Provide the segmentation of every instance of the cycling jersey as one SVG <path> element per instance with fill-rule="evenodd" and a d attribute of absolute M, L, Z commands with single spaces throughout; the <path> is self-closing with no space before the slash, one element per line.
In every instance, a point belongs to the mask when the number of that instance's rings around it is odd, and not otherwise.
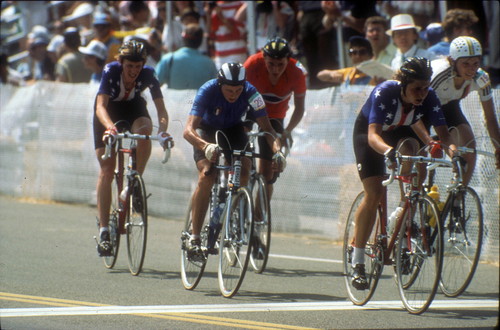
<path fill-rule="evenodd" d="M 276 85 L 272 85 L 268 77 L 268 72 L 264 60 L 263 53 L 260 52 L 249 57 L 244 64 L 247 74 L 247 80 L 256 87 L 263 97 L 266 103 L 267 111 L 269 118 L 276 118 L 281 119 L 285 118 L 288 107 L 288 103 L 292 93 L 299 97 L 305 96 L 306 90 L 306 78 L 307 72 L 300 62 L 290 57 L 287 67 Z"/>
<path fill-rule="evenodd" d="M 213 79 L 208 81 L 200 87 L 194 101 L 190 114 L 195 116 L 202 117 L 201 125 L 217 129 L 224 129 L 229 128 L 243 122 L 247 114 L 252 120 L 267 115 L 266 110 L 265 103 L 261 95 L 254 86 L 247 82 L 245 82 L 243 91 L 239 98 L 233 103 L 228 102 L 224 97 L 217 79 Z"/>
<path fill-rule="evenodd" d="M 446 124 L 439 100 L 434 91 L 430 89 L 422 105 L 412 106 L 411 112 L 405 113 L 403 110 L 403 105 L 401 97 L 401 85 L 399 81 L 389 80 L 378 85 L 374 88 L 365 104 L 363 106 L 361 111 L 364 117 L 368 120 L 368 124 L 376 123 L 382 125 L 383 131 L 388 131 L 400 126 L 409 126 L 413 124 L 423 117 L 426 117 L 433 126 L 441 126 Z"/>
<path fill-rule="evenodd" d="M 104 68 L 98 94 L 104 94 L 109 95 L 111 101 L 129 101 L 135 99 L 140 98 L 142 93 L 146 88 L 150 88 L 152 99 L 163 98 L 159 82 L 155 76 L 155 72 L 153 68 L 145 65 L 139 74 L 135 82 L 135 87 L 129 93 L 125 89 L 122 77 L 123 68 L 121 63 L 117 61 L 107 64 Z"/>
<path fill-rule="evenodd" d="M 450 101 L 463 99 L 472 91 L 477 90 L 481 101 L 486 101 L 491 99 L 492 97 L 491 83 L 489 83 L 489 76 L 481 69 L 478 70 L 478 75 L 480 72 L 485 80 L 481 83 L 485 86 L 481 89 L 475 80 L 465 80 L 461 87 L 457 89 L 454 83 L 454 78 L 456 74 L 447 59 L 439 59 L 431 62 L 433 73 L 431 81 L 431 86 L 437 94 L 440 100 L 442 105 L 447 105 Z"/>

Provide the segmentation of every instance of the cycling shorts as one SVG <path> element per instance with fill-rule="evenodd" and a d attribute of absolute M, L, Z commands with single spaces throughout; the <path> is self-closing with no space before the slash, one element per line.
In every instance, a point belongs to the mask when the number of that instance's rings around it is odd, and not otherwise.
<path fill-rule="evenodd" d="M 469 122 L 464 115 L 460 107 L 460 100 L 454 100 L 442 106 L 442 109 L 448 128 L 456 127 L 462 124 L 466 124 L 470 126 Z"/>
<path fill-rule="evenodd" d="M 353 137 L 353 142 L 357 168 L 361 180 L 369 177 L 382 176 L 386 174 L 386 168 L 384 155 L 380 154 L 370 147 L 368 141 L 368 121 L 361 112 L 357 118 L 354 126 Z M 382 132 L 381 136 L 385 143 L 395 148 L 400 140 L 407 138 L 415 138 L 419 143 L 422 148 L 424 145 L 419 139 L 410 126 L 400 126 L 393 130 Z"/>
<path fill-rule="evenodd" d="M 274 154 L 272 149 L 269 145 L 268 140 L 267 142 L 266 136 L 261 136 L 263 137 L 258 137 L 259 152 L 259 158 L 260 158 L 271 161 Z M 283 133 L 284 129 L 283 124 L 284 120 L 282 119 L 270 119 L 271 124 L 274 129 L 277 133 Z"/>
<path fill-rule="evenodd" d="M 107 109 L 108 114 L 113 122 L 114 123 L 120 122 L 116 128 L 124 128 L 131 129 L 133 122 L 142 116 L 151 119 L 146 106 L 146 101 L 142 98 L 135 99 L 128 101 L 109 101 Z M 106 147 L 102 139 L 104 133 L 106 129 L 98 119 L 96 113 L 96 100 L 94 106 L 93 128 L 94 134 L 94 144 L 96 149 Z"/>
<path fill-rule="evenodd" d="M 224 153 L 226 160 L 230 161 L 232 156 L 229 150 L 242 150 L 247 147 L 248 141 L 248 137 L 246 133 L 245 125 L 241 123 L 232 127 L 220 130 L 225 134 L 218 134 L 218 138 L 219 144 L 225 152 Z M 218 130 L 211 127 L 201 126 L 196 130 L 202 139 L 210 143 L 216 143 L 215 135 Z M 193 157 L 196 163 L 201 160 L 206 159 L 204 151 L 193 147 Z M 223 137 L 226 136 L 228 141 Z"/>

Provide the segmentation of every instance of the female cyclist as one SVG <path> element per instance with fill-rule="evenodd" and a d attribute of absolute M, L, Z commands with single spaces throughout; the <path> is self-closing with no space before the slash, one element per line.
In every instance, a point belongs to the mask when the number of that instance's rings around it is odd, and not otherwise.
<path fill-rule="evenodd" d="M 114 123 L 124 121 L 128 123 L 132 133 L 150 135 L 153 129 L 152 122 L 146 106 L 146 102 L 140 94 L 149 87 L 157 111 L 159 127 L 159 142 L 163 147 L 170 134 L 166 133 L 168 125 L 168 116 L 159 83 L 155 76 L 154 69 L 144 65 L 147 57 L 146 49 L 143 43 L 135 41 L 124 42 L 119 51 L 117 61 L 109 63 L 105 66 L 95 102 L 93 124 L 95 149 L 100 168 L 97 184 L 97 204 L 100 228 L 99 241 L 97 249 L 100 256 L 109 256 L 111 252 L 110 238 L 108 228 L 111 199 L 111 184 L 114 177 L 115 163 L 115 156 L 104 160 L 100 157 L 105 153 L 105 143 L 118 133 Z M 137 169 L 142 175 L 151 152 L 151 142 L 147 140 L 139 140 L 137 147 Z"/>
<path fill-rule="evenodd" d="M 458 145 L 462 146 L 475 147 L 474 134 L 470 125 L 460 107 L 460 100 L 466 97 L 470 92 L 475 90 L 478 92 L 486 122 L 486 126 L 495 149 L 496 161 L 497 168 L 500 168 L 500 131 L 493 101 L 491 85 L 488 74 L 480 68 L 482 49 L 480 43 L 473 37 L 461 36 L 452 41 L 450 47 L 450 55 L 446 58 L 433 61 L 432 66 L 434 72 L 432 79 L 431 86 L 435 91 L 442 105 L 442 109 L 448 126 L 456 128 L 457 137 L 454 138 Z M 476 159 L 476 154 L 468 154 L 464 156 L 467 163 L 464 179 L 466 185 L 470 180 L 474 170 Z"/>
<path fill-rule="evenodd" d="M 352 261 L 353 271 L 352 283 L 358 290 L 365 290 L 368 286 L 365 273 L 364 251 L 366 242 L 372 230 L 376 214 L 376 210 L 382 195 L 382 182 L 385 172 L 385 158 L 395 163 L 395 148 L 404 140 L 409 141 L 400 149 L 403 153 L 415 155 L 418 151 L 419 146 L 430 145 L 434 143 L 422 121 L 422 117 L 427 117 L 442 141 L 448 145 L 452 144 L 438 98 L 433 90 L 429 88 L 432 71 L 429 60 L 421 57 L 407 58 L 393 80 L 386 81 L 376 86 L 363 106 L 356 120 L 353 135 L 354 148 L 358 171 L 363 185 L 365 195 L 355 215 L 354 253 Z M 419 179 L 423 181 L 422 174 Z"/>

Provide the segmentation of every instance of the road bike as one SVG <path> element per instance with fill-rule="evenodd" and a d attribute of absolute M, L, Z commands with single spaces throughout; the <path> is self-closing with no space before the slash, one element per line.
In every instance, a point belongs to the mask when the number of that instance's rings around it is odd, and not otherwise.
<path fill-rule="evenodd" d="M 397 166 L 391 170 L 390 175 L 382 182 L 384 189 L 377 211 L 375 223 L 365 247 L 366 275 L 369 286 L 366 290 L 358 290 L 352 284 L 352 256 L 354 243 L 355 215 L 364 197 L 364 192 L 359 193 L 351 207 L 346 224 L 343 247 L 343 262 L 345 282 L 350 300 L 356 305 L 364 305 L 370 300 L 375 291 L 385 265 L 393 266 L 400 296 L 406 310 L 413 314 L 420 314 L 426 311 L 434 299 L 439 283 L 442 265 L 443 243 L 443 234 L 436 220 L 433 224 L 431 218 L 438 219 L 438 209 L 434 201 L 427 195 L 419 192 L 417 180 L 417 164 L 423 163 L 435 165 L 442 162 L 450 163 L 449 161 L 421 156 L 405 156 L 396 152 Z M 388 233 L 387 198 L 387 186 L 395 180 L 403 182 L 404 190 L 401 203 L 402 212 L 399 218 L 395 220 L 393 233 Z M 411 173 L 407 175 L 398 174 L 403 162 L 409 162 L 411 166 Z"/>
<path fill-rule="evenodd" d="M 479 261 L 481 251 L 484 227 L 483 211 L 481 201 L 476 191 L 471 187 L 464 184 L 462 180 L 463 171 L 460 163 L 457 170 L 452 171 L 451 184 L 447 186 L 447 197 L 440 215 L 440 221 L 444 234 L 443 270 L 441 274 L 440 289 L 447 297 L 457 297 L 465 291 L 472 280 Z M 457 147 L 459 154 L 473 153 L 487 157 L 495 158 L 493 153 L 466 147 Z M 434 184 L 436 172 L 432 169 L 429 173 L 427 188 L 428 191 Z M 448 163 L 442 163 L 440 167 L 452 167 Z"/>
<path fill-rule="evenodd" d="M 192 231 L 192 205 L 189 206 L 184 228 L 181 234 L 181 276 L 184 287 L 189 290 L 193 290 L 198 284 L 203 274 L 209 254 L 218 254 L 219 258 L 218 273 L 218 281 L 221 294 L 225 297 L 229 298 L 235 295 L 242 284 L 249 262 L 254 227 L 252 194 L 248 188 L 240 186 L 240 180 L 243 157 L 253 157 L 253 152 L 245 150 L 231 150 L 229 142 L 225 139 L 226 150 L 219 142 L 219 136 L 226 136 L 220 131 L 216 132 L 216 143 L 220 151 L 217 163 L 210 169 L 216 171 L 216 179 L 211 191 L 209 206 L 209 210 L 204 221 L 205 225 L 201 232 L 202 256 L 189 254 L 189 242 Z M 228 166 L 224 159 L 228 160 Z"/>
<path fill-rule="evenodd" d="M 127 241 L 128 265 L 131 274 L 136 276 L 141 272 L 145 256 L 147 239 L 148 217 L 146 188 L 143 178 L 137 170 L 137 140 L 158 140 L 158 136 L 134 134 L 127 131 L 116 134 L 116 142 L 112 141 L 105 146 L 105 152 L 101 159 L 109 159 L 112 155 L 117 154 L 117 159 L 112 188 L 112 198 L 109 222 L 110 241 L 112 249 L 111 255 L 103 257 L 105 267 L 109 269 L 113 268 L 116 262 L 120 245 L 120 238 L 122 234 L 126 234 Z M 170 149 L 172 145 L 172 140 L 168 140 L 162 163 L 166 163 L 170 156 Z M 130 139 L 129 148 L 123 146 L 123 139 Z M 128 155 L 128 162 L 125 168 L 125 155 Z M 99 228 L 99 219 L 97 223 Z"/>

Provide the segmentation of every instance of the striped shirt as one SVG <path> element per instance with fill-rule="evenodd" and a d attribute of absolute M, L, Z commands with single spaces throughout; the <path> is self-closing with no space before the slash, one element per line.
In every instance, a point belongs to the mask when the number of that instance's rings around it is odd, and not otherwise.
<path fill-rule="evenodd" d="M 439 59 L 431 62 L 433 73 L 431 82 L 431 86 L 438 96 L 443 106 L 451 101 L 463 99 L 472 91 L 478 91 L 479 97 L 482 102 L 492 99 L 491 83 L 487 83 L 483 88 L 479 87 L 475 80 L 465 80 L 460 88 L 455 88 L 454 80 L 455 74 L 447 59 Z M 484 77 L 489 82 L 489 78 L 485 72 L 480 69 L 478 71 L 485 75 Z"/>

